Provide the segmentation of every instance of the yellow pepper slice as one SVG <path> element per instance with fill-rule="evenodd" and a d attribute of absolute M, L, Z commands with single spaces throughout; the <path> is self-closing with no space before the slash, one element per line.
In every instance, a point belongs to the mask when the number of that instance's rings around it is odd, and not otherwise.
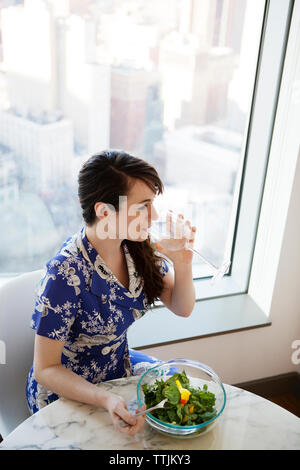
<path fill-rule="evenodd" d="M 176 380 L 176 384 L 179 390 L 181 398 L 180 399 L 181 404 L 186 404 L 188 401 L 191 394 L 191 392 L 184 388 L 182 386 L 179 380 Z"/>

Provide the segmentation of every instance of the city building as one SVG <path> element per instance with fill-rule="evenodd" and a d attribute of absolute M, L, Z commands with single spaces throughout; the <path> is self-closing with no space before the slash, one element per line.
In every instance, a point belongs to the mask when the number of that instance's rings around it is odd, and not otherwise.
<path fill-rule="evenodd" d="M 32 115 L 25 116 L 19 115 L 13 110 L 0 110 L 0 142 L 14 151 L 22 161 L 21 165 L 24 170 L 23 177 L 30 183 L 31 189 L 41 193 L 69 182 L 73 155 L 73 129 L 71 121 L 64 119 L 55 120 L 57 116 L 50 115 L 45 114 L 32 116 Z"/>
<path fill-rule="evenodd" d="M 136 69 L 123 66 L 112 67 L 111 74 L 111 104 L 110 127 L 110 146 L 113 148 L 120 148 L 129 151 L 139 153 L 143 148 L 145 121 L 146 123 L 146 111 L 147 95 L 149 83 L 149 75 L 144 69 Z"/>
<path fill-rule="evenodd" d="M 18 171 L 16 162 L 15 157 L 15 153 L 9 148 L 1 144 L 0 145 L 0 204 L 5 204 L 9 201 L 17 201 L 19 197 L 19 188 L 18 177 L 17 175 Z"/>
<path fill-rule="evenodd" d="M 164 140 L 156 147 L 161 153 L 164 152 L 165 166 L 165 172 L 167 180 L 167 184 L 197 189 L 199 195 L 207 194 L 208 196 L 212 194 L 232 194 L 234 186 L 236 174 L 239 166 L 242 138 L 241 134 L 235 133 L 213 126 L 192 126 L 192 125 L 164 133 Z"/>

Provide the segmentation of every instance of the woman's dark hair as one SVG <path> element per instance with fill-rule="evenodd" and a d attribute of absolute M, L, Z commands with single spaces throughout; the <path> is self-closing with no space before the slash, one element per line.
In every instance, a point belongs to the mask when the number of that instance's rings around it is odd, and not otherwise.
<path fill-rule="evenodd" d="M 135 157 L 123 151 L 117 150 L 108 150 L 94 155 L 84 163 L 79 173 L 78 180 L 78 194 L 84 220 L 87 225 L 91 225 L 96 221 L 96 216 L 94 207 L 97 202 L 103 202 L 113 205 L 118 212 L 119 210 L 119 196 L 128 195 L 135 178 L 141 180 L 150 187 L 154 193 L 159 194 L 163 192 L 163 184 L 159 177 L 155 168 L 143 159 Z M 158 264 L 160 257 L 155 254 L 150 243 L 149 239 L 142 242 L 137 242 L 130 240 L 126 240 L 126 244 L 135 264 L 136 269 L 142 277 L 144 281 L 144 288 L 149 304 L 153 304 L 154 300 L 158 299 L 163 289 L 163 278 L 159 270 Z"/>

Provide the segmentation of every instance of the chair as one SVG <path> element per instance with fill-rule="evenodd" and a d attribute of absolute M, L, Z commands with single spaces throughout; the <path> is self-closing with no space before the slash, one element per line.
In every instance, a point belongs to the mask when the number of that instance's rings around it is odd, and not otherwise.
<path fill-rule="evenodd" d="M 35 294 L 35 289 L 42 276 L 43 270 L 39 270 L 23 274 L 6 283 L 0 289 L 0 335 L 1 345 L 5 347 L 5 363 L 0 365 L 0 433 L 4 438 L 22 422 L 30 416 L 27 404 L 25 391 L 26 387 L 27 375 L 31 367 L 33 361 L 34 339 L 35 332 L 30 327 L 31 316 L 34 308 Z"/>

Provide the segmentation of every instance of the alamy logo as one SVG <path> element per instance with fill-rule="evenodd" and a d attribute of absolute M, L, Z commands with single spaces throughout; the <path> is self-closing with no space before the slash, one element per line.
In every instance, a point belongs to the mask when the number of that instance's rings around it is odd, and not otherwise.
<path fill-rule="evenodd" d="M 291 347 L 296 350 L 292 353 L 291 359 L 293 364 L 298 365 L 300 364 L 300 340 L 294 340 L 292 343 Z"/>
<path fill-rule="evenodd" d="M 0 364 L 6 364 L 6 346 L 4 341 L 0 340 Z"/>

